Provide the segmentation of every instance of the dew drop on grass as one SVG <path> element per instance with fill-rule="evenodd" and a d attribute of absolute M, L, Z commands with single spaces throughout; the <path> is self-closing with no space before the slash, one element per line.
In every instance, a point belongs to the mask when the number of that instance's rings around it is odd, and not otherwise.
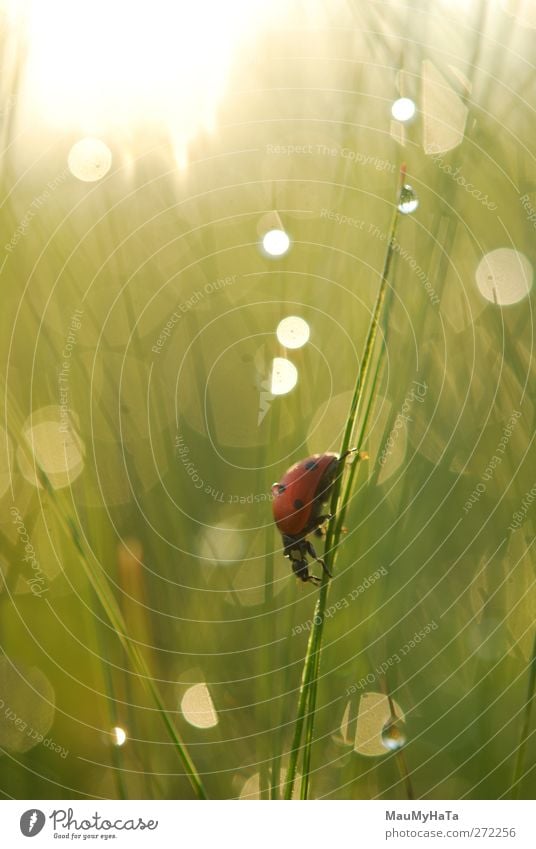
<path fill-rule="evenodd" d="M 382 742 L 386 749 L 393 751 L 398 750 L 404 746 L 407 740 L 404 723 L 395 717 L 388 720 L 388 722 L 383 727 L 381 736 Z"/>
<path fill-rule="evenodd" d="M 404 713 L 396 701 L 392 700 L 395 717 L 393 716 L 389 701 L 386 695 L 382 693 L 368 691 L 360 697 L 358 712 L 354 746 L 354 750 L 360 754 L 370 757 L 386 755 L 389 749 L 385 744 L 383 737 L 386 726 L 395 718 L 397 724 L 404 728 Z"/>
<path fill-rule="evenodd" d="M 413 213 L 419 205 L 419 201 L 415 192 L 409 184 L 404 184 L 401 189 L 398 206 L 399 211 L 405 214 Z"/>
<path fill-rule="evenodd" d="M 127 735 L 124 729 L 119 726 L 115 726 L 111 731 L 114 746 L 120 747 L 124 745 L 127 739 Z"/>

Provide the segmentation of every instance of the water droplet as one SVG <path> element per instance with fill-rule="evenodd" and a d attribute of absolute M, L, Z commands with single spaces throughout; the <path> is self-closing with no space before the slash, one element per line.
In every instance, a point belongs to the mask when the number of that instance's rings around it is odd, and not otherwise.
<path fill-rule="evenodd" d="M 113 745 L 120 747 L 124 745 L 127 739 L 127 735 L 125 730 L 122 727 L 116 726 L 112 729 L 111 735 L 112 734 Z"/>
<path fill-rule="evenodd" d="M 419 201 L 416 194 L 411 185 L 407 184 L 404 184 L 401 189 L 399 199 L 398 208 L 402 213 L 407 214 L 411 213 L 416 210 L 419 204 Z"/>
<path fill-rule="evenodd" d="M 381 737 L 383 745 L 388 749 L 392 751 L 398 750 L 404 746 L 407 739 L 405 729 L 405 725 L 402 721 L 395 717 L 391 717 L 383 727 Z"/>

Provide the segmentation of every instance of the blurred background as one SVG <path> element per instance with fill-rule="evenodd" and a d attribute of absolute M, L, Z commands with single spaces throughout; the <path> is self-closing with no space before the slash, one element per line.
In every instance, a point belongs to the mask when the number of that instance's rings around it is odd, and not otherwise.
<path fill-rule="evenodd" d="M 108 589 L 212 798 L 270 798 L 288 760 L 303 660 L 318 590 L 293 578 L 271 515 L 271 486 L 292 463 L 315 452 L 338 450 L 381 276 L 402 162 L 415 197 L 400 219 L 379 343 L 385 352 L 366 440 L 370 460 L 361 464 L 328 602 L 312 760 L 311 795 L 315 798 L 406 798 L 409 785 L 382 729 L 389 715 L 386 687 L 405 722 L 403 757 L 417 799 L 531 797 L 536 747 L 526 708 L 535 619 L 534 289 L 536 207 L 534 50 L 536 11 L 530 0 L 427 2 L 325 0 L 125 3 L 3 0 L 0 21 L 1 336 L 3 423 L 0 432 L 0 791 L 5 798 L 191 798 L 194 794 L 159 714 L 104 608 L 90 572 Z"/>

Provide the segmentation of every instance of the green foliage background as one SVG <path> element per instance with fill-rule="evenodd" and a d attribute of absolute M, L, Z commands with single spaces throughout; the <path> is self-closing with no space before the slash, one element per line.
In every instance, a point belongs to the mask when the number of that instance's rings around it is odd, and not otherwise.
<path fill-rule="evenodd" d="M 113 169 L 98 183 L 83 183 L 68 173 L 37 212 L 14 249 L 3 251 L 1 333 L 5 437 L 2 446 L 0 637 L 3 651 L 0 697 L 69 755 L 38 745 L 23 751 L 27 735 L 0 711 L 1 793 L 14 798 L 189 798 L 194 794 L 154 705 L 142 686 L 82 569 L 67 518 L 79 529 L 92 568 L 105 577 L 212 798 L 233 798 L 257 772 L 263 798 L 269 797 L 273 753 L 288 757 L 307 633 L 292 632 L 312 618 L 317 589 L 294 582 L 271 519 L 270 486 L 290 464 L 309 453 L 338 449 L 380 277 L 401 161 L 420 200 L 417 212 L 401 220 L 391 279 L 394 291 L 382 332 L 387 354 L 366 445 L 370 458 L 359 474 L 328 604 L 340 608 L 326 621 L 311 776 L 313 798 L 405 798 L 405 789 L 393 753 L 369 758 L 352 750 L 361 695 L 381 683 L 354 688 L 431 621 L 439 626 L 389 670 L 389 689 L 407 717 L 405 757 L 416 796 L 426 798 L 497 798 L 509 795 L 523 723 L 535 619 L 533 507 L 515 532 L 507 529 L 534 484 L 534 294 L 509 307 L 487 302 L 478 291 L 474 274 L 483 254 L 500 247 L 514 248 L 534 263 L 534 229 L 520 198 L 528 193 L 535 207 L 533 31 L 493 4 L 477 4 L 463 16 L 438 4 L 355 3 L 324 5 L 319 25 L 293 7 L 290 22 L 258 37 L 237 56 L 214 131 L 191 140 L 188 167 L 177 169 L 169 136 L 155 130 L 131 139 L 135 165 L 125 168 L 125 142 L 109 137 Z M 69 149 L 80 136 L 57 132 L 38 139 L 19 133 L 17 93 L 24 67 L 23 51 L 12 58 L 13 33 L 4 29 L 3 125 L 0 225 L 6 244 L 47 184 L 65 172 Z M 74 310 L 82 310 L 71 359 L 69 402 L 84 451 L 84 471 L 54 495 L 28 481 L 34 457 L 24 444 L 23 421 L 59 401 L 58 376 Z M 494 211 L 466 191 L 423 148 L 422 68 L 430 60 L 467 109 L 464 139 L 441 158 L 496 204 Z M 289 395 L 264 399 L 272 357 L 284 355 L 274 328 L 287 315 L 301 315 L 311 326 L 310 344 L 287 354 L 299 370 L 299 383 Z M 187 686 L 206 681 L 220 722 L 211 729 L 194 728 L 179 707 Z M 275 209 L 293 241 L 288 255 L 274 261 L 258 250 L 261 230 Z M 42 598 L 27 591 L 31 572 L 9 510 L 16 505 L 47 578 Z M 389 111 L 400 81 L 422 110 L 397 140 Z M 415 382 L 427 387 L 422 399 L 413 401 L 385 467 L 378 459 Z M 532 735 L 525 750 L 520 796 L 532 796 L 535 749 Z M 521 413 L 492 476 L 484 477 L 513 413 Z M 363 580 L 382 567 L 388 573 L 346 604 Z M 175 310 L 180 316 L 158 353 L 153 350 L 163 329 Z M 127 744 L 114 748 L 110 731 L 116 724 L 127 730 Z M 440 301 L 433 304 L 418 265 Z M 468 510 L 470 495 L 485 482 Z"/>

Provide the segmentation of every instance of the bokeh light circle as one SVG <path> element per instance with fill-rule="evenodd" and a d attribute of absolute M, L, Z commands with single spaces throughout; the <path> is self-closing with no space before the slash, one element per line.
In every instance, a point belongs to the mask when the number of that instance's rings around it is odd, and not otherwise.
<path fill-rule="evenodd" d="M 527 296 L 532 287 L 533 277 L 533 270 L 530 262 L 521 252 L 508 248 L 500 248 L 487 253 L 481 260 L 476 271 L 476 283 L 480 292 L 488 301 L 502 305 L 510 305 L 518 302 Z"/>
<path fill-rule="evenodd" d="M 285 231 L 278 229 L 273 229 L 264 234 L 262 241 L 262 245 L 265 252 L 270 256 L 279 257 L 288 252 L 290 245 L 290 239 L 288 235 Z"/>
<path fill-rule="evenodd" d="M 392 104 L 391 111 L 392 117 L 396 120 L 403 122 L 409 121 L 414 117 L 416 110 L 416 104 L 409 98 L 403 97 L 398 99 Z"/>
<path fill-rule="evenodd" d="M 279 342 L 285 347 L 291 349 L 297 349 L 305 345 L 309 339 L 310 335 L 310 329 L 308 323 L 303 319 L 297 316 L 289 316 L 280 321 L 277 328 L 276 333 Z"/>
<path fill-rule="evenodd" d="M 83 182 L 94 182 L 99 180 L 105 176 L 110 169 L 112 162 L 112 155 L 110 150 L 106 144 L 97 138 L 87 137 L 79 141 L 73 145 L 68 154 L 68 167 L 72 174 L 78 179 Z"/>

